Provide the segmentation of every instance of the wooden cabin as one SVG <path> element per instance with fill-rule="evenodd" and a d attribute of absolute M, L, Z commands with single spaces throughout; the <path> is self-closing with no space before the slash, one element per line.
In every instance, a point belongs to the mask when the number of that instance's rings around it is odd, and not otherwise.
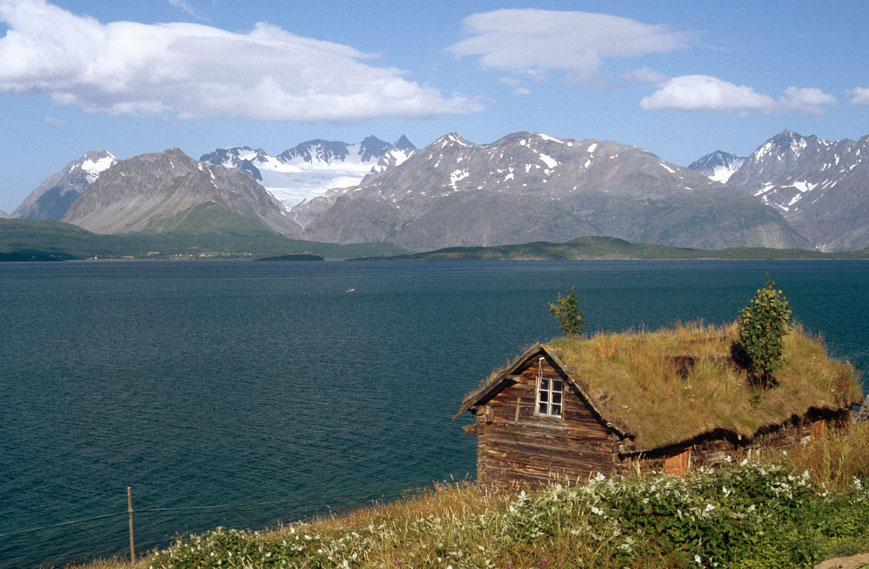
<path fill-rule="evenodd" d="M 593 475 L 657 470 L 679 475 L 699 465 L 712 465 L 823 436 L 826 429 L 848 424 L 852 405 L 862 400 L 857 374 L 850 365 L 829 359 L 818 341 L 802 337 L 825 355 L 805 354 L 797 372 L 788 367 L 780 371 L 780 385 L 765 390 L 747 385 L 745 372 L 738 369 L 729 356 L 730 340 L 717 329 L 711 338 L 689 333 L 684 342 L 670 342 L 670 349 L 650 348 L 655 355 L 638 355 L 637 345 L 654 342 L 642 335 L 623 335 L 578 341 L 562 339 L 554 343 L 534 345 L 504 369 L 495 372 L 465 399 L 455 418 L 471 411 L 476 421 L 464 427 L 465 433 L 477 435 L 477 479 L 479 484 L 499 486 L 585 483 Z M 806 371 L 805 361 L 823 359 L 823 365 Z M 632 366 L 632 358 L 645 361 Z"/>

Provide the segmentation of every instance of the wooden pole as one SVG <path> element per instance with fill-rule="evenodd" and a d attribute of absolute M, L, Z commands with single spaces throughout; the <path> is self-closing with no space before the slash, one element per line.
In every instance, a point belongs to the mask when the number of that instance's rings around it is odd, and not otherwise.
<path fill-rule="evenodd" d="M 133 514 L 131 492 L 131 487 L 127 487 L 128 514 L 129 520 L 129 531 L 130 553 L 130 559 L 133 564 L 136 562 L 134 545 L 133 522 Z"/>

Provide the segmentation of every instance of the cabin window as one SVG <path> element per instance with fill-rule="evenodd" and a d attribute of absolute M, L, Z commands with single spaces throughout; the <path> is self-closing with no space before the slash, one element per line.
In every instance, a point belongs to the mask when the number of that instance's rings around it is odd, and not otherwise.
<path fill-rule="evenodd" d="M 563 381 L 559 379 L 554 379 L 539 377 L 537 381 L 537 414 L 545 416 L 562 417 L 563 399 Z"/>

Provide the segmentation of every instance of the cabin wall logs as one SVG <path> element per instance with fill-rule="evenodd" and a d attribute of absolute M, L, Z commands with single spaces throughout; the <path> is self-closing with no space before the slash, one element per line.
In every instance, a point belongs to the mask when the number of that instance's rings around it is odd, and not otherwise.
<path fill-rule="evenodd" d="M 803 417 L 797 417 L 781 425 L 763 430 L 752 438 L 745 438 L 717 433 L 712 433 L 704 437 L 700 437 L 691 444 L 671 447 L 634 455 L 621 455 L 616 471 L 626 474 L 639 472 L 660 471 L 675 474 L 682 474 L 686 471 L 704 466 L 717 467 L 729 462 L 758 457 L 763 453 L 785 449 L 815 439 L 824 439 L 827 429 L 839 429 L 850 423 L 850 412 L 846 410 L 835 412 L 819 412 Z"/>
<path fill-rule="evenodd" d="M 580 397 L 571 391 L 564 377 L 545 360 L 543 366 L 543 377 L 565 380 L 563 418 L 535 415 L 536 401 L 537 360 L 532 360 L 517 378 L 518 382 L 504 390 L 477 411 L 476 429 L 478 440 L 477 476 L 479 484 L 500 486 L 523 485 L 535 487 L 557 482 L 569 484 L 582 483 L 597 472 L 610 473 L 613 469 L 614 438 L 583 403 Z"/>

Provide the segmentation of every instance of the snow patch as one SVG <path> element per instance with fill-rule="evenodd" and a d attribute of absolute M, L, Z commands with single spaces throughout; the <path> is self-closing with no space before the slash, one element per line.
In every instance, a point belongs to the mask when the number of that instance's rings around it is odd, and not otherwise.
<path fill-rule="evenodd" d="M 557 167 L 560 163 L 547 155 L 539 152 L 539 159 L 547 165 L 547 167 L 551 169 Z"/>
<path fill-rule="evenodd" d="M 451 173 L 450 178 L 450 185 L 454 190 L 458 190 L 456 184 L 460 181 L 469 177 L 468 170 L 458 169 Z"/>
<path fill-rule="evenodd" d="M 812 190 L 819 184 L 815 183 L 811 183 L 807 181 L 797 181 L 791 185 L 799 191 L 799 192 L 804 193 Z"/>
<path fill-rule="evenodd" d="M 659 162 L 659 165 L 666 170 L 671 173 L 674 174 L 677 172 L 668 166 L 663 162 Z"/>
<path fill-rule="evenodd" d="M 86 159 L 81 162 L 81 168 L 86 174 L 89 183 L 92 183 L 98 178 L 101 173 L 109 168 L 117 162 L 117 158 L 108 152 L 107 155 L 96 160 Z"/>
<path fill-rule="evenodd" d="M 557 143 L 561 144 L 565 144 L 565 142 L 564 141 L 548 135 L 540 133 L 536 135 L 543 140 Z"/>
<path fill-rule="evenodd" d="M 589 153 L 593 153 L 597 148 L 598 144 L 596 143 L 592 143 L 587 149 L 586 151 Z"/>

